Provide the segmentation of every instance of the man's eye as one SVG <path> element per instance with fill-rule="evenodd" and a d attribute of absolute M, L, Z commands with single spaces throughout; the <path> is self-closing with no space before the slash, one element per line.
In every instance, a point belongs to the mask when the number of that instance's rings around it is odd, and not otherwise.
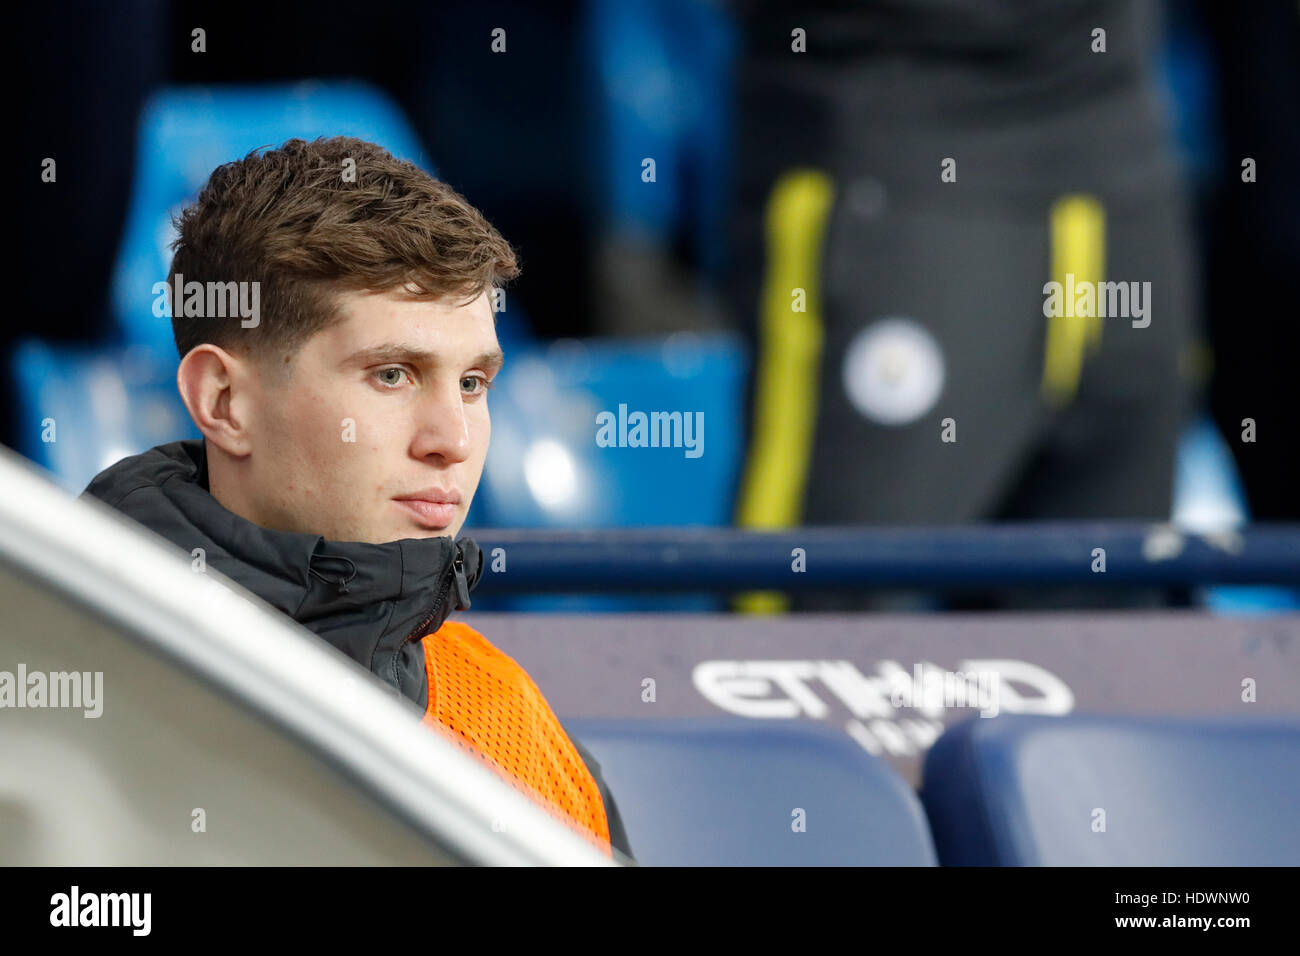
<path fill-rule="evenodd" d="M 374 374 L 385 386 L 394 387 L 399 385 L 403 382 L 401 377 L 407 375 L 406 370 L 400 367 L 391 367 L 379 370 Z"/>
<path fill-rule="evenodd" d="M 482 394 L 493 387 L 493 383 L 487 379 L 481 376 L 466 376 L 461 382 L 463 389 L 466 382 L 475 382 L 480 383 L 482 387 L 475 389 L 471 389 L 471 394 Z"/>

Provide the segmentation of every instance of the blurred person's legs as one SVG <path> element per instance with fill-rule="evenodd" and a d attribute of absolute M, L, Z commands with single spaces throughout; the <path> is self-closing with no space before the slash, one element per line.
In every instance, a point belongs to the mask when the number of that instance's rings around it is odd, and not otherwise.
<path fill-rule="evenodd" d="M 1178 365 L 1195 318 L 1187 230 L 1178 180 L 1139 52 L 1146 23 L 1128 14 L 1114 19 L 1112 60 L 1082 61 L 1078 50 L 1050 66 L 1021 62 L 1001 75 L 952 36 L 948 64 L 862 54 L 857 63 L 750 50 L 741 72 L 736 229 L 735 294 L 755 343 L 756 369 L 750 392 L 750 451 L 737 517 L 743 526 L 944 524 L 1008 518 L 1139 518 L 1160 521 L 1170 517 L 1173 459 L 1190 393 Z M 1134 282 L 1150 324 L 1137 315 L 1065 320 L 1044 316 L 1046 281 Z M 795 595 L 794 609 L 846 609 L 906 606 L 916 595 Z M 1053 603 L 1150 603 L 1161 596 L 1084 593 L 1052 596 Z M 1024 36 L 993 31 L 999 42 L 1039 42 L 1023 21 Z M 917 38 L 939 28 L 921 15 L 914 23 Z M 1069 8 L 1055 19 L 1088 19 L 1093 10 Z M 968 107 L 959 124 L 949 112 L 960 98 Z"/>
<path fill-rule="evenodd" d="M 1198 326 L 1195 277 L 1186 211 L 1180 196 L 1171 191 L 1145 197 L 1138 203 L 1108 205 L 1107 273 L 1116 278 L 1130 276 L 1150 280 L 1150 325 L 1139 329 L 1124 319 L 1105 319 L 1097 353 L 1083 364 L 1076 398 L 1053 416 L 1036 444 L 1034 456 L 994 517 L 1010 521 L 1061 520 L 1111 520 L 1168 521 L 1172 508 L 1174 460 L 1193 402 L 1191 351 Z M 992 605 L 1020 607 L 1161 606 L 1178 597 L 1160 589 L 1010 589 L 993 597 Z"/>
<path fill-rule="evenodd" d="M 1173 462 L 1192 396 L 1182 362 L 1196 320 L 1190 257 L 1179 197 L 1170 192 L 1133 203 L 1106 204 L 1106 275 L 1116 281 L 1150 282 L 1150 325 L 1136 328 L 1128 316 L 1102 319 L 1095 353 L 1080 356 L 1074 394 L 1057 406 L 1042 393 L 1049 324 L 1042 315 L 1044 274 L 1052 241 L 1048 217 L 997 217 L 973 211 L 968 218 L 915 209 L 895 209 L 863 222 L 850 197 L 831 214 L 827 243 L 824 343 L 809 379 L 816 383 L 817 416 L 811 427 L 808 475 L 799 524 L 936 525 L 993 520 L 1168 520 L 1171 513 Z M 1075 589 L 1003 594 L 994 603 L 1025 606 L 1160 604 L 1162 593 Z M 909 606 L 907 594 L 798 596 L 796 610 Z M 880 379 L 892 376 L 914 385 L 892 389 Z"/>

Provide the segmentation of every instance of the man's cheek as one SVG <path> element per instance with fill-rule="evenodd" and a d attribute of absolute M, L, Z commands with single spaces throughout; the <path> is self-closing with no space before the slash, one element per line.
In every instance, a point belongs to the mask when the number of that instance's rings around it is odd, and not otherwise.
<path fill-rule="evenodd" d="M 296 443 L 307 448 L 311 461 L 318 467 L 327 468 L 351 461 L 363 454 L 368 446 L 366 434 L 366 417 L 356 409 L 334 406 L 322 398 L 314 407 L 306 409 L 298 419 Z"/>

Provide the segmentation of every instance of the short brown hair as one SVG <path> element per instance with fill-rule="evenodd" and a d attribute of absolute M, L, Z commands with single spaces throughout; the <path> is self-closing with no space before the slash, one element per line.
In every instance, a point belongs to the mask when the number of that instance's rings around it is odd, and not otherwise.
<path fill-rule="evenodd" d="M 186 317 L 173 301 L 173 332 L 181 358 L 198 344 L 211 343 L 232 351 L 285 362 L 309 338 L 338 319 L 334 291 L 409 291 L 416 297 L 433 299 L 463 293 L 465 303 L 519 275 L 515 252 L 483 215 L 449 186 L 371 142 L 340 136 L 307 141 L 294 138 L 277 149 L 261 148 L 215 169 L 196 201 L 174 219 L 179 234 L 168 279 L 170 290 L 178 273 L 188 282 L 259 282 L 259 322 L 254 327 L 242 328 L 240 318 Z M 350 165 L 355 177 L 344 177 Z"/>

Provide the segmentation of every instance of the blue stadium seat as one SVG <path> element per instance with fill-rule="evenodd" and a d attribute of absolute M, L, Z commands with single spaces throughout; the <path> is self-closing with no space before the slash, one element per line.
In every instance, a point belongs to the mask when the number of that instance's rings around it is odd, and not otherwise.
<path fill-rule="evenodd" d="M 195 198 L 213 170 L 260 147 L 277 147 L 290 138 L 314 139 L 321 136 L 350 135 L 376 142 L 398 157 L 434 172 L 414 133 L 397 106 L 383 92 L 359 82 L 312 82 L 279 86 L 179 87 L 161 89 L 143 106 L 139 124 L 136 175 L 123 239 L 112 281 L 113 315 L 127 344 L 141 344 L 165 352 L 175 352 L 169 320 L 153 315 L 154 283 L 165 280 L 171 263 L 170 243 L 175 237 L 169 217 Z"/>
<path fill-rule="evenodd" d="M 729 526 L 746 433 L 743 408 L 748 358 L 743 342 L 735 335 L 678 333 L 666 337 L 637 340 L 564 340 L 548 345 L 519 346 L 509 354 L 490 401 L 494 431 L 475 508 L 482 524 L 503 528 L 555 527 L 580 529 L 641 526 Z M 675 412 L 704 424 L 698 457 L 686 446 L 684 431 L 677 431 L 682 447 L 601 446 L 597 442 L 599 414 L 620 417 L 620 404 L 626 413 Z M 494 609 L 541 611 L 668 609 L 703 611 L 721 606 L 714 596 L 640 599 L 627 596 L 504 598 L 492 603 Z M 621 442 L 616 421 L 609 437 Z"/>
<path fill-rule="evenodd" d="M 735 718 L 564 721 L 564 728 L 594 755 L 615 798 L 635 857 L 642 865 L 667 866 L 753 865 L 758 866 L 843 865 L 932 866 L 937 861 L 920 804 L 908 785 L 886 764 L 868 754 L 841 733 L 816 722 L 764 722 Z M 798 809 L 804 810 L 805 832 L 794 831 Z"/>
<path fill-rule="evenodd" d="M 1300 865 L 1300 722 L 1294 717 L 1196 719 L 1133 717 L 1005 715 L 987 719 L 973 718 L 949 728 L 927 754 L 921 793 L 942 865 L 1161 866 Z M 1094 829 L 1104 810 L 1104 832 Z"/>
<path fill-rule="evenodd" d="M 51 477 L 65 490 L 78 495 L 98 472 L 122 458 L 166 442 L 200 436 L 179 397 L 175 383 L 176 365 L 173 354 L 162 359 L 156 351 L 139 346 L 96 347 L 53 345 L 28 338 L 17 343 L 10 359 L 18 397 L 18 446 L 16 450 L 51 472 Z"/>
<path fill-rule="evenodd" d="M 639 236 L 666 249 L 679 231 L 685 235 L 706 278 L 720 280 L 726 243 L 726 190 L 730 174 L 728 152 L 731 121 L 729 70 L 739 39 L 734 14 L 710 0 L 592 0 L 586 5 L 583 44 L 594 121 L 588 149 L 597 169 L 595 209 L 605 230 Z M 643 159 L 653 157 L 656 165 L 653 189 L 641 180 Z"/>
<path fill-rule="evenodd" d="M 1248 519 L 1244 492 L 1230 451 L 1208 414 L 1204 414 L 1188 425 L 1180 437 L 1175 463 L 1172 523 L 1185 530 L 1195 532 L 1212 532 L 1241 526 Z"/>
<path fill-rule="evenodd" d="M 489 519 L 500 528 L 553 527 L 584 528 L 672 525 L 719 526 L 729 524 L 742 450 L 744 383 L 748 360 L 742 342 L 734 336 L 678 333 L 661 340 L 569 340 L 518 348 L 507 360 L 491 399 L 493 434 L 482 493 L 490 500 Z M 608 436 L 618 444 L 598 445 L 598 415 L 620 416 L 620 404 L 624 413 L 681 412 L 671 436 L 680 440 L 676 447 L 632 447 L 630 441 L 621 441 L 616 421 Z M 696 451 L 687 446 L 682 428 L 687 416 L 704 425 Z"/>
<path fill-rule="evenodd" d="M 1233 531 L 1249 522 L 1249 510 L 1243 486 L 1230 449 L 1209 414 L 1203 414 L 1186 427 L 1180 439 L 1175 465 L 1172 523 L 1183 531 L 1203 534 Z M 1273 586 L 1237 586 L 1221 585 L 1203 589 L 1201 599 L 1206 606 L 1220 614 L 1267 614 L 1300 609 L 1300 590 Z"/>

